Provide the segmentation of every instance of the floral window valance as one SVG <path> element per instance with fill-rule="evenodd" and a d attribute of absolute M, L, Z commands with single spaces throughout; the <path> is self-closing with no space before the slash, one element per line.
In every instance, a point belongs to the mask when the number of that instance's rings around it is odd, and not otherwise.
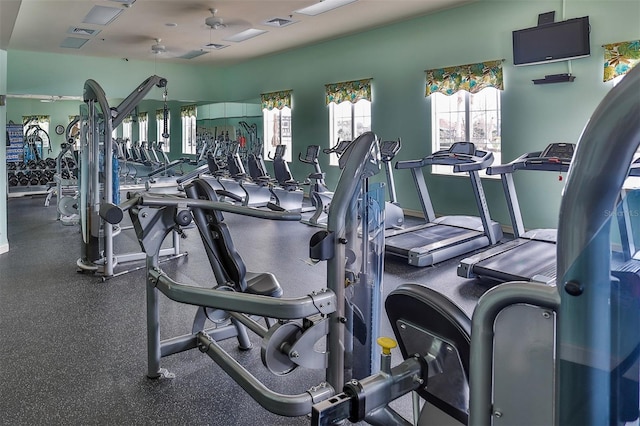
<path fill-rule="evenodd" d="M 182 106 L 180 112 L 181 110 L 181 117 L 195 117 L 196 115 L 196 105 L 189 105 L 185 106 Z"/>
<path fill-rule="evenodd" d="M 426 71 L 426 90 L 425 97 L 437 92 L 447 95 L 452 95 L 458 91 L 463 90 L 472 93 L 476 93 L 487 87 L 494 87 L 500 90 L 504 89 L 503 81 L 502 60 L 484 62 L 429 70 Z"/>
<path fill-rule="evenodd" d="M 155 114 L 157 122 L 158 121 L 162 121 L 164 118 L 163 109 L 159 109 L 157 111 L 156 109 L 156 114 Z"/>
<path fill-rule="evenodd" d="M 640 62 L 640 40 L 635 40 L 604 45 L 604 74 L 603 81 L 605 82 L 625 74 L 637 64 Z"/>
<path fill-rule="evenodd" d="M 261 94 L 261 103 L 262 109 L 272 110 L 273 109 L 281 109 L 285 107 L 291 108 L 292 98 L 292 90 L 287 90 L 285 91 L 281 91 Z"/>
<path fill-rule="evenodd" d="M 46 115 L 32 115 L 30 116 L 23 116 L 23 125 L 32 124 L 38 124 L 49 123 L 50 121 L 50 116 Z"/>
<path fill-rule="evenodd" d="M 370 101 L 372 100 L 371 91 L 371 79 L 363 79 L 365 80 L 360 80 L 337 83 L 329 84 L 325 85 L 326 93 L 326 104 L 328 105 L 332 102 L 338 104 L 345 101 L 356 103 L 363 99 Z"/>
<path fill-rule="evenodd" d="M 148 121 L 148 113 L 146 112 L 141 112 L 143 113 L 138 113 L 137 118 L 138 118 L 138 122 L 144 122 Z"/>
<path fill-rule="evenodd" d="M 124 123 L 131 123 L 132 121 L 132 116 L 130 115 L 128 116 L 127 116 L 121 121 Z"/>

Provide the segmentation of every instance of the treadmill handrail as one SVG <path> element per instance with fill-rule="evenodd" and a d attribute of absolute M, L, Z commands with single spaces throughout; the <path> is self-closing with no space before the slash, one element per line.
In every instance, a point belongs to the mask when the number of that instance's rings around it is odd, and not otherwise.
<path fill-rule="evenodd" d="M 459 153 L 452 153 L 448 150 L 442 150 L 418 160 L 404 160 L 396 162 L 395 169 L 409 169 L 421 167 L 428 165 L 446 165 L 453 166 L 455 173 L 485 169 L 492 164 L 494 158 L 492 152 L 488 151 L 476 150 L 474 155 Z"/>
<path fill-rule="evenodd" d="M 499 165 L 488 167 L 486 171 L 486 175 L 495 175 L 514 172 L 515 170 L 548 171 L 560 171 L 567 172 L 571 163 L 572 158 L 552 157 L 539 157 L 544 151 L 537 151 L 535 152 L 527 153 L 506 164 Z"/>

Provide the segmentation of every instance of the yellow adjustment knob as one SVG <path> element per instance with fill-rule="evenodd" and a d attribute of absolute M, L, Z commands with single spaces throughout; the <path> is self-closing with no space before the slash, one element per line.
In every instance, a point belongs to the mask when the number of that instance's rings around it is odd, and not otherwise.
<path fill-rule="evenodd" d="M 396 347 L 397 347 L 397 343 L 394 339 L 387 337 L 379 337 L 377 340 L 377 344 L 381 346 L 382 348 L 382 354 L 385 355 L 390 355 L 392 349 Z"/>

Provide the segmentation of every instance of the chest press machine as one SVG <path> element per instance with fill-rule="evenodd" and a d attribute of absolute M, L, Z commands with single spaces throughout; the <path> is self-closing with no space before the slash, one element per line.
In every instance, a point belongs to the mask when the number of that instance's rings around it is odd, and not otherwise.
<path fill-rule="evenodd" d="M 282 289 L 274 274 L 247 271 L 240 255 L 236 252 L 222 213 L 226 212 L 277 220 L 300 220 L 300 213 L 267 211 L 217 201 L 216 193 L 207 180 L 197 179 L 185 187 L 186 197 L 145 193 L 133 194 L 121 205 L 104 205 L 100 213 L 102 218 L 112 224 L 120 222 L 125 211 L 129 213 L 142 248 L 147 257 L 147 285 L 148 378 L 170 378 L 175 376 L 159 366 L 162 357 L 197 348 L 211 358 L 261 405 L 271 412 L 285 416 L 309 415 L 313 404 L 331 397 L 349 380 L 368 376 L 379 368 L 374 348 L 379 323 L 383 249 L 383 208 L 378 203 L 380 193 L 369 194 L 368 178 L 381 171 L 377 137 L 371 132 L 359 136 L 343 157 L 344 166 L 333 200 L 327 228 L 315 234 L 310 241 L 311 258 L 327 261 L 327 287 L 298 298 L 282 298 Z M 176 282 L 159 268 L 159 251 L 165 237 L 193 221 L 197 226 L 216 281 L 213 288 L 194 287 Z M 252 347 L 247 332 L 251 331 L 263 339 L 261 355 L 263 364 L 274 374 L 285 375 L 300 366 L 326 370 L 326 380 L 297 395 L 285 395 L 271 391 L 222 348 L 217 342 L 235 337 L 240 347 L 246 349 Z M 160 292 L 175 302 L 199 306 L 190 333 L 160 341 Z M 321 352 L 313 347 L 320 339 L 326 339 L 326 350 Z M 265 328 L 259 317 L 267 319 Z M 358 237 L 359 226 L 364 237 Z M 269 319 L 279 319 L 276 325 Z"/>

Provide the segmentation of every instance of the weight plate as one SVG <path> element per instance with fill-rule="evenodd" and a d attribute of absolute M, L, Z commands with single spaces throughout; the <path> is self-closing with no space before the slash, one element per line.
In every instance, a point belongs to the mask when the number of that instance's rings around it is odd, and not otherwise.
<path fill-rule="evenodd" d="M 264 336 L 261 347 L 261 356 L 263 364 L 275 375 L 284 375 L 289 373 L 295 369 L 298 365 L 291 360 L 288 354 L 283 352 L 280 348 L 292 346 L 302 333 L 302 327 L 298 324 L 294 322 L 289 322 L 278 324 L 270 328 L 267 334 Z"/>

